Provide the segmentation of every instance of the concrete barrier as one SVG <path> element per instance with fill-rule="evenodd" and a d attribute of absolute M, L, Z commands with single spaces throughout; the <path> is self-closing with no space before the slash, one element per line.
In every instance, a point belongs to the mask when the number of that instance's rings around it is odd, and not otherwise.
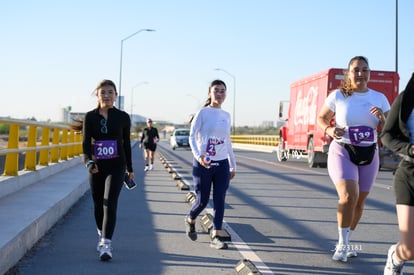
<path fill-rule="evenodd" d="M 3 196 L 0 200 L 0 219 L 3 223 L 0 227 L 0 274 L 3 274 L 15 265 L 32 247 L 85 193 L 89 188 L 87 171 L 79 158 L 62 163 L 41 168 L 37 171 L 27 172 L 22 172 L 22 175 L 14 177 L 2 177 L 0 184 L 0 191 L 4 186 Z"/>
<path fill-rule="evenodd" d="M 235 149 L 247 150 L 254 151 L 265 152 L 269 153 L 276 152 L 277 148 L 274 146 L 257 145 L 251 144 L 233 143 L 232 146 Z"/>
<path fill-rule="evenodd" d="M 58 163 L 52 163 L 47 166 L 37 166 L 36 171 L 19 171 L 17 176 L 0 176 L 0 199 L 6 196 L 14 193 L 18 191 L 35 183 L 45 179 L 55 174 L 70 168 L 74 166 L 82 163 L 82 157 L 76 157 L 65 161 L 61 161 Z"/>

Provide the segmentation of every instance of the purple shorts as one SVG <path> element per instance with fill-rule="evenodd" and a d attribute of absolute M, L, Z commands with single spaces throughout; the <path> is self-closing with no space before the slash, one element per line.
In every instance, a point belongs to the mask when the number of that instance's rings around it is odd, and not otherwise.
<path fill-rule="evenodd" d="M 379 168 L 379 158 L 378 149 L 376 150 L 373 161 L 368 165 L 362 166 L 358 166 L 351 162 L 349 155 L 347 151 L 344 147 L 333 141 L 330 145 L 329 149 L 328 158 L 328 172 L 331 179 L 336 186 L 337 181 L 344 180 L 352 180 L 358 182 L 360 192 L 369 192 L 374 184 Z"/>

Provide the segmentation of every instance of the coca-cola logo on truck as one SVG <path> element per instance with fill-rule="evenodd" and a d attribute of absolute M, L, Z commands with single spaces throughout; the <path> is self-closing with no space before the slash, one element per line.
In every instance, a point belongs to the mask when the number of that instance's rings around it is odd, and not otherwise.
<path fill-rule="evenodd" d="M 297 97 L 296 103 L 293 116 L 294 118 L 294 126 L 302 124 L 309 125 L 316 125 L 317 100 L 318 88 L 317 86 L 311 86 L 306 94 L 303 94 L 303 90 L 299 90 Z"/>

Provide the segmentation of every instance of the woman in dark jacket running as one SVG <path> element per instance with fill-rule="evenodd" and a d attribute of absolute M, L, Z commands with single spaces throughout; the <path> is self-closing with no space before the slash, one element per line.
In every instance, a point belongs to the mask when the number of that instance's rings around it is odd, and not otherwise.
<path fill-rule="evenodd" d="M 393 185 L 396 198 L 396 206 L 400 235 L 400 239 L 398 243 L 391 246 L 388 251 L 388 257 L 384 271 L 384 275 L 391 275 L 402 274 L 404 262 L 414 260 L 414 111 L 414 74 L 413 74 L 404 91 L 397 97 L 392 106 L 382 132 L 381 140 L 384 145 L 393 151 L 402 155 L 403 159 L 396 171 Z"/>
<path fill-rule="evenodd" d="M 144 149 L 145 167 L 144 171 L 153 170 L 154 156 L 156 150 L 157 144 L 159 140 L 159 136 L 157 128 L 153 127 L 153 123 L 152 119 L 148 118 L 146 124 L 147 122 L 147 126 L 143 131 L 140 144 L 140 148 L 142 148 L 142 144 L 144 145 Z"/>

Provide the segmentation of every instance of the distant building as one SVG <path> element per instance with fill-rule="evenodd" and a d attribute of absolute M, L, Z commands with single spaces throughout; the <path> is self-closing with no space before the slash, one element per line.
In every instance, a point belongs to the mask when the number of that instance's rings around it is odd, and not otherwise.
<path fill-rule="evenodd" d="M 261 127 L 265 128 L 269 128 L 274 127 L 274 122 L 272 121 L 263 121 L 261 125 Z"/>
<path fill-rule="evenodd" d="M 70 116 L 71 106 L 66 107 L 61 109 L 61 114 L 60 121 L 66 123 L 70 122 Z"/>
<path fill-rule="evenodd" d="M 131 119 L 131 125 L 134 126 L 139 123 L 146 123 L 146 117 L 140 115 L 134 114 L 132 114 Z"/>

